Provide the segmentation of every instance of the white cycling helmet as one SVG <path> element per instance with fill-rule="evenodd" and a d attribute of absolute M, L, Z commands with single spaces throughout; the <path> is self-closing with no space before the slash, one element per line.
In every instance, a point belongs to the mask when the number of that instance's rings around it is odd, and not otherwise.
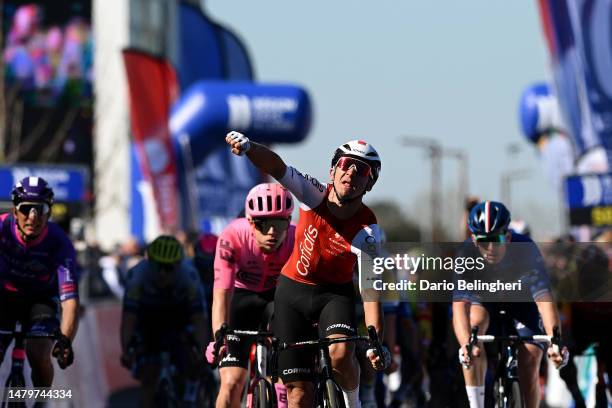
<path fill-rule="evenodd" d="M 353 140 L 345 143 L 338 147 L 335 152 L 332 159 L 331 166 L 333 168 L 341 157 L 345 157 L 346 156 L 355 158 L 366 162 L 371 166 L 372 172 L 373 185 L 378 179 L 381 167 L 381 161 L 379 155 L 372 145 L 362 140 Z"/>

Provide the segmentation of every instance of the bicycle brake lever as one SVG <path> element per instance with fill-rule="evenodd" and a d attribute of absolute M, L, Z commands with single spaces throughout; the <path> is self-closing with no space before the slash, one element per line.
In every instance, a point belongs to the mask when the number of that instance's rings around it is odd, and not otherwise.
<path fill-rule="evenodd" d="M 368 326 L 367 328 L 368 332 L 370 347 L 372 347 L 375 349 L 376 353 L 383 362 L 383 364 L 385 364 L 384 359 L 385 357 L 383 349 L 378 337 L 378 335 L 374 327 L 375 326 Z"/>
<path fill-rule="evenodd" d="M 557 345 L 559 348 L 560 350 L 561 348 L 561 337 L 559 332 L 559 328 L 558 326 L 554 326 L 553 329 L 553 334 L 551 337 L 551 344 Z"/>
<path fill-rule="evenodd" d="M 225 337 L 229 329 L 228 325 L 224 322 L 221 327 L 215 332 L 214 336 L 215 340 L 214 349 L 214 355 L 216 360 L 219 360 L 219 352 L 225 340 Z M 218 367 L 219 361 L 217 361 L 211 365 L 214 368 Z"/>
<path fill-rule="evenodd" d="M 471 361 L 472 357 L 472 351 L 473 347 L 478 343 L 477 336 L 479 327 L 478 326 L 474 326 L 471 330 L 470 337 L 468 344 L 466 345 L 467 351 L 467 356 L 470 361 Z M 469 364 L 462 363 L 463 367 L 467 369 L 469 368 Z"/>

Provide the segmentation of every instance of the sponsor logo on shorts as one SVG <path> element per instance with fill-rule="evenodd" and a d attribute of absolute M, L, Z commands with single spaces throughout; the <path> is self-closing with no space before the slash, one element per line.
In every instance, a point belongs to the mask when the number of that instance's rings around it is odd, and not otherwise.
<path fill-rule="evenodd" d="M 325 331 L 329 331 L 335 329 L 340 328 L 348 330 L 352 332 L 354 332 L 354 329 L 349 325 L 342 323 L 336 323 L 338 324 L 333 324 L 327 327 Z"/>
<path fill-rule="evenodd" d="M 290 368 L 292 369 L 287 369 L 283 370 L 283 375 L 300 374 L 309 374 L 311 373 L 311 369 L 309 368 Z"/>
<path fill-rule="evenodd" d="M 227 354 L 222 360 L 223 363 L 234 362 L 238 362 L 238 359 L 230 354 Z"/>

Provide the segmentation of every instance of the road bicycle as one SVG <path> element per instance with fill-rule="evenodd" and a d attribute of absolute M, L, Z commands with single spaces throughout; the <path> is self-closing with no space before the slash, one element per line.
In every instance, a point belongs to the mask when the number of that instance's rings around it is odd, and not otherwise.
<path fill-rule="evenodd" d="M 286 343 L 276 338 L 272 338 L 272 382 L 274 383 L 278 378 L 278 359 L 279 353 L 285 350 L 296 349 L 313 348 L 317 348 L 317 358 L 315 376 L 315 393 L 314 398 L 315 406 L 319 408 L 344 408 L 345 406 L 343 394 L 341 389 L 333 377 L 332 365 L 328 347 L 333 344 L 352 342 L 367 342 L 370 348 L 373 348 L 378 356 L 384 356 L 382 346 L 379 341 L 377 334 L 373 326 L 368 326 L 368 336 L 353 336 L 334 338 L 326 338 L 290 343 Z"/>
<path fill-rule="evenodd" d="M 496 408 L 520 408 L 524 407 L 524 401 L 522 393 L 520 389 L 518 373 L 518 345 L 527 342 L 548 344 L 557 344 L 561 350 L 560 337 L 558 327 L 554 327 L 553 336 L 543 335 L 537 335 L 523 336 L 512 334 L 506 334 L 511 332 L 513 325 L 512 319 L 507 315 L 506 311 L 500 309 L 501 335 L 478 335 L 478 326 L 472 327 L 468 349 L 468 353 L 471 357 L 472 348 L 479 342 L 498 344 L 495 374 L 493 384 L 494 385 L 493 394 Z"/>
<path fill-rule="evenodd" d="M 248 378 L 248 382 L 245 388 L 242 400 L 247 408 L 262 408 L 275 407 L 278 405 L 274 383 L 269 379 L 268 366 L 268 358 L 271 354 L 271 349 L 273 334 L 267 331 L 234 330 L 229 328 L 227 324 L 223 324 L 218 331 L 216 335 L 217 340 L 215 343 L 215 355 L 218 355 L 220 348 L 225 340 L 230 336 L 237 336 L 251 343 L 251 352 L 247 368 Z"/>
<path fill-rule="evenodd" d="M 25 388 L 26 384 L 24 373 L 24 367 L 26 356 L 25 344 L 27 339 L 42 339 L 47 338 L 57 341 L 63 336 L 58 328 L 50 332 L 44 329 L 38 330 L 34 326 L 28 333 L 24 333 L 21 322 L 17 321 L 14 328 L 13 333 L 14 344 L 11 356 L 11 371 L 5 383 L 5 389 L 3 395 L 1 407 L 13 407 L 17 408 L 26 407 L 25 401 L 9 401 L 9 395 L 11 389 L 20 388 Z M 72 350 L 70 345 L 65 345 L 64 342 L 57 342 L 58 352 L 56 358 L 61 368 L 66 368 L 69 364 L 64 358 L 67 350 L 69 355 L 72 355 Z"/>

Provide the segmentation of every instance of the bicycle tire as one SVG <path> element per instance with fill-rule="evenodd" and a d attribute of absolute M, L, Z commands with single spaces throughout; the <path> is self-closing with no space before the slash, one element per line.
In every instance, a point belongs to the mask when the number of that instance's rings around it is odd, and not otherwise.
<path fill-rule="evenodd" d="M 272 404 L 270 403 L 270 399 L 268 394 L 269 390 L 267 386 L 267 381 L 264 379 L 258 379 L 255 386 L 253 387 L 252 396 L 252 400 L 251 398 L 253 408 L 271 408 Z"/>
<path fill-rule="evenodd" d="M 502 378 L 499 378 L 495 383 L 494 393 L 495 401 L 495 407 L 500 408 L 524 408 L 524 403 L 518 380 L 510 380 Z"/>
<path fill-rule="evenodd" d="M 178 402 L 175 397 L 173 397 L 171 389 L 172 385 L 167 379 L 163 379 L 158 386 L 156 390 L 155 397 L 155 406 L 158 408 L 178 408 L 179 406 Z"/>
<path fill-rule="evenodd" d="M 524 408 L 524 402 L 519 383 L 517 380 L 513 380 L 510 386 L 510 390 L 508 402 L 507 406 L 510 408 Z"/>
<path fill-rule="evenodd" d="M 8 402 L 8 388 L 25 388 L 25 379 L 23 375 L 11 374 L 5 383 L 6 387 L 4 393 L 2 403 L 2 408 L 27 408 L 26 402 L 22 401 Z"/>
<path fill-rule="evenodd" d="M 344 408 L 344 398 L 342 392 L 334 381 L 328 378 L 325 383 L 323 403 L 323 408 Z"/>

